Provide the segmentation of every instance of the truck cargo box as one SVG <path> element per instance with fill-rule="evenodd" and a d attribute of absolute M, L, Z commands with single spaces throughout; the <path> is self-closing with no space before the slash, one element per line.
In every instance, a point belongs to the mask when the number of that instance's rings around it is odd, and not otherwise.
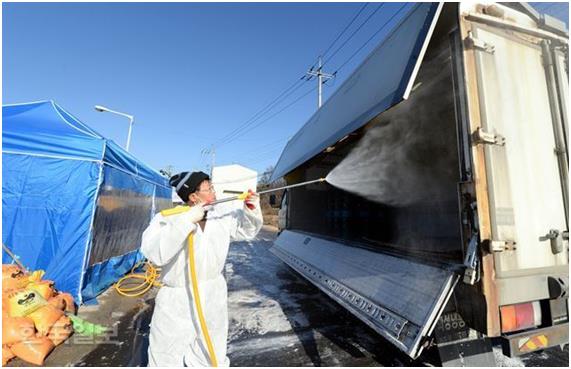
<path fill-rule="evenodd" d="M 496 4 L 412 4 L 401 21 L 288 143 L 275 168 L 273 179 L 284 177 L 289 184 L 326 176 L 335 168 L 345 170 L 342 189 L 325 183 L 290 189 L 283 198 L 280 224 L 285 225 L 272 250 L 282 260 L 414 359 L 428 344 L 443 311 L 458 313 L 470 329 L 490 337 L 505 336 L 509 333 L 501 321 L 502 308 L 533 302 L 540 322 L 524 329 L 549 329 L 568 321 L 567 299 L 568 273 L 567 117 L 568 61 L 566 31 L 555 29 L 522 6 L 513 8 Z M 549 346 L 569 341 L 567 337 L 558 333 Z M 368 190 L 351 189 L 351 184 L 362 188 L 362 181 L 369 182 Z M 559 310 L 559 320 L 549 319 Z"/>

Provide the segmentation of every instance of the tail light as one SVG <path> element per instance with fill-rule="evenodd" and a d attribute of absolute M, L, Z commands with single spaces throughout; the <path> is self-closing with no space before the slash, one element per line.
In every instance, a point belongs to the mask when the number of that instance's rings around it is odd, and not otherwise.
<path fill-rule="evenodd" d="M 520 304 L 501 306 L 500 309 L 502 332 L 512 332 L 534 327 L 541 325 L 541 311 L 539 301 Z"/>

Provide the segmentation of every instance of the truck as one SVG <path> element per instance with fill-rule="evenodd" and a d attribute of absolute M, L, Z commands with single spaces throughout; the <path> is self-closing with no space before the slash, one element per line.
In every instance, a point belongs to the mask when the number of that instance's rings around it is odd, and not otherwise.
<path fill-rule="evenodd" d="M 344 168 L 348 183 L 368 182 L 376 193 L 366 193 L 324 184 L 293 188 L 283 195 L 279 213 L 280 233 L 270 250 L 286 264 L 414 360 L 426 349 L 435 345 L 444 366 L 494 365 L 492 345 L 501 345 L 505 355 L 512 357 L 568 343 L 569 244 L 568 239 L 568 32 L 565 24 L 522 3 L 463 2 L 459 3 L 412 3 L 399 21 L 325 103 L 288 142 L 275 167 L 272 179 L 283 178 L 289 184 L 327 176 L 336 167 Z"/>

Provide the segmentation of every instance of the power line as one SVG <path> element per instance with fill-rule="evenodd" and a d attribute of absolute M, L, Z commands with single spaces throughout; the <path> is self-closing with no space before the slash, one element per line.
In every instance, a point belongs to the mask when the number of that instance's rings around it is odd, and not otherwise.
<path fill-rule="evenodd" d="M 336 72 L 343 68 L 346 64 L 358 54 L 368 43 L 390 23 L 406 6 L 408 4 L 404 4 L 385 22 L 381 26 L 371 37 L 364 43 L 347 59 L 343 63 L 340 67 L 338 67 Z M 252 129 L 257 127 L 283 111 L 317 88 L 318 87 L 314 87 L 313 89 L 308 91 L 303 95 L 282 109 L 259 123 L 251 128 Z M 365 23 L 385 4 L 383 3 L 372 12 L 369 16 L 353 34 L 346 41 L 350 39 L 363 25 Z M 341 48 L 347 43 L 345 42 L 339 47 Z M 330 60 L 335 53 L 327 59 Z M 338 48 L 336 52 L 340 49 Z"/>
<path fill-rule="evenodd" d="M 325 57 L 328 52 L 333 46 L 341 37 L 354 22 L 363 11 L 368 5 L 368 3 L 365 3 L 359 10 L 351 20 L 345 27 L 337 36 L 334 40 L 320 56 Z"/>
<path fill-rule="evenodd" d="M 247 127 L 267 113 L 273 108 L 292 94 L 301 87 L 300 80 L 298 80 L 284 91 L 268 104 L 249 119 L 241 125 L 217 141 L 215 143 L 219 146 L 223 145 L 230 141 L 243 129 Z M 350 27 L 369 4 L 365 3 L 354 16 L 351 20 L 338 35 L 331 44 L 330 44 L 322 55 L 325 55 Z M 315 67 L 316 63 L 310 68 L 311 71 Z M 359 29 L 364 25 L 362 23 Z M 353 33 L 350 38 L 354 35 Z M 365 22 L 370 18 L 370 16 Z"/>
<path fill-rule="evenodd" d="M 226 139 L 226 137 L 230 136 L 235 132 L 239 131 L 242 127 L 246 125 L 251 121 L 256 119 L 256 118 L 276 101 L 279 99 L 290 90 L 296 86 L 300 81 L 301 80 L 297 80 L 296 82 L 287 88 L 273 100 L 271 101 L 255 114 L 247 120 L 241 125 L 236 128 L 231 132 L 225 136 L 220 139 L 219 141 Z"/>
<path fill-rule="evenodd" d="M 353 37 L 377 12 L 379 10 L 384 6 L 384 3 L 382 3 L 371 13 L 370 13 L 368 17 L 359 25 L 357 29 L 355 29 L 351 35 L 337 48 L 333 54 L 328 57 L 323 64 L 324 66 L 328 62 L 346 45 L 348 41 L 352 39 Z"/>
<path fill-rule="evenodd" d="M 258 148 L 253 149 L 246 152 L 243 152 L 240 156 L 245 158 L 254 159 L 254 156 L 258 156 L 263 155 L 276 150 L 281 149 L 285 142 L 282 138 L 279 143 L 275 143 L 271 145 L 267 145 L 261 146 Z"/>
<path fill-rule="evenodd" d="M 267 148 L 285 143 L 289 140 L 289 136 L 291 135 L 288 135 L 288 137 L 281 137 L 278 139 L 265 144 L 258 147 L 256 147 L 256 150 L 266 149 Z"/>
<path fill-rule="evenodd" d="M 265 119 L 252 126 L 247 130 L 244 130 L 237 134 L 233 139 L 235 139 L 244 135 L 250 131 L 258 127 L 262 124 L 268 121 L 272 118 L 279 114 L 293 105 L 308 95 L 316 89 L 317 89 L 317 86 L 315 86 L 293 101 L 291 102 L 275 113 L 271 115 Z M 233 141 L 232 140 L 228 142 L 228 143 Z"/>
<path fill-rule="evenodd" d="M 262 116 L 270 112 L 274 107 L 278 105 L 294 93 L 300 88 L 302 87 L 303 83 L 294 88 L 280 99 L 269 106 L 266 111 L 258 115 L 255 119 L 251 119 L 244 124 L 240 127 L 224 137 L 224 138 L 218 141 L 218 147 L 219 147 L 233 141 L 240 133 L 242 131 L 247 128 L 253 124 L 258 120 L 262 118 Z"/>
<path fill-rule="evenodd" d="M 248 158 L 253 152 L 257 156 L 268 150 L 274 150 L 281 147 L 288 141 L 289 137 L 288 138 L 284 137 L 280 137 L 279 139 L 268 142 L 264 142 L 264 144 L 259 146 L 252 147 L 252 145 L 246 145 L 244 153 Z"/>
<path fill-rule="evenodd" d="M 246 133 L 258 127 L 299 101 L 318 87 L 313 88 L 295 100 L 267 118 L 255 124 L 253 124 L 299 89 L 303 84 L 304 76 L 289 87 L 263 108 L 242 124 L 220 139 L 216 143 L 218 147 L 232 142 Z M 339 47 L 335 51 L 323 64 L 324 65 L 334 57 L 377 12 L 385 5 L 382 3 L 371 13 L 367 17 Z M 353 17 L 327 48 L 323 54 L 327 54 L 331 49 L 362 13 L 368 4 L 364 4 Z M 310 70 L 316 67 L 314 63 Z"/>
<path fill-rule="evenodd" d="M 347 59 L 337 68 L 336 73 L 340 70 L 354 57 L 376 36 L 379 32 L 383 30 L 385 26 L 389 24 L 395 17 L 397 14 L 401 12 L 404 7 L 408 4 L 405 4 L 395 12 L 378 30 L 364 43 Z"/>
<path fill-rule="evenodd" d="M 256 153 L 256 156 L 244 157 L 240 157 L 240 160 L 247 163 L 255 163 L 259 161 L 268 159 L 272 157 L 279 152 L 281 152 L 283 148 L 279 146 L 277 146 L 269 150 L 262 152 Z"/>
<path fill-rule="evenodd" d="M 245 164 L 243 165 L 245 166 L 253 166 L 258 165 L 261 163 L 268 161 L 273 161 L 269 158 L 260 158 L 259 160 L 249 161 L 250 162 L 244 161 L 240 161 Z"/>
<path fill-rule="evenodd" d="M 252 122 L 260 118 L 264 114 L 273 108 L 280 100 L 284 96 L 282 100 L 286 98 L 298 89 L 303 83 L 300 84 L 301 80 L 297 80 L 295 83 L 290 86 L 269 103 L 256 113 L 250 118 L 232 131 L 217 141 L 215 143 L 222 143 L 233 135 L 238 132 L 243 128 L 248 126 Z"/>

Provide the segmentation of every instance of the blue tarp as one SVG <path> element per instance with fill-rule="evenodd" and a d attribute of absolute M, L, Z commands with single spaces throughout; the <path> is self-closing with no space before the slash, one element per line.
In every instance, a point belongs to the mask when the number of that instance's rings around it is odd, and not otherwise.
<path fill-rule="evenodd" d="M 52 101 L 3 106 L 2 185 L 2 239 L 29 269 L 45 269 L 47 279 L 55 280 L 57 289 L 70 292 L 79 303 L 94 297 L 132 267 L 140 258 L 138 251 L 141 231 L 155 212 L 171 204 L 171 191 L 166 178 L 74 117 Z M 3 253 L 3 264 L 12 262 L 8 255 Z M 90 258 L 97 255 L 99 259 Z"/>
<path fill-rule="evenodd" d="M 83 299 L 88 303 L 94 299 L 101 291 L 101 286 L 108 286 L 112 284 L 132 269 L 136 263 L 144 259 L 143 254 L 138 250 L 136 250 L 124 255 L 113 257 L 107 260 L 107 262 L 96 264 L 88 268 L 84 281 L 84 287 L 82 290 Z"/>

